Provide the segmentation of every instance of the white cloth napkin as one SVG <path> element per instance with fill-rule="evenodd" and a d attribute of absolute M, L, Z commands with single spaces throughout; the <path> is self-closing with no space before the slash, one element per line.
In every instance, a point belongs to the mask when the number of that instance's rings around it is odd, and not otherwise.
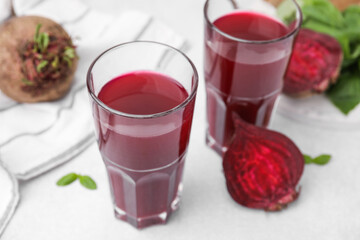
<path fill-rule="evenodd" d="M 0 3 L 0 22 L 1 22 L 10 17 L 11 13 L 11 0 L 1 0 Z"/>
<path fill-rule="evenodd" d="M 18 15 L 38 15 L 50 18 L 63 25 L 73 38 L 77 47 L 77 52 L 80 58 L 73 85 L 68 95 L 59 101 L 33 104 L 19 104 L 6 97 L 0 92 L 0 151 L 1 160 L 18 179 L 26 180 L 36 176 L 71 159 L 82 151 L 94 141 L 93 132 L 93 122 L 87 92 L 85 87 L 86 75 L 87 70 L 92 60 L 107 48 L 119 43 L 136 40 L 151 40 L 165 43 L 180 49 L 186 46 L 185 40 L 162 23 L 148 15 L 141 12 L 119 9 L 120 14 L 115 16 L 108 15 L 86 5 L 86 1 L 76 0 L 13 0 L 14 11 Z"/>
<path fill-rule="evenodd" d="M 0 237 L 15 210 L 16 207 L 18 203 L 19 199 L 18 183 L 14 176 L 3 166 L 1 162 L 0 163 L 0 193 L 1 191 L 0 200 Z"/>

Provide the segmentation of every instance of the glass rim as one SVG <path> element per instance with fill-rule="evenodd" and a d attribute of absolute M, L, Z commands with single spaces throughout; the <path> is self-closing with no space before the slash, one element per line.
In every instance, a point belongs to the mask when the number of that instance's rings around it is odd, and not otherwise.
<path fill-rule="evenodd" d="M 168 115 L 181 109 L 194 99 L 198 86 L 199 78 L 198 73 L 194 64 L 189 57 L 179 50 L 167 44 L 154 41 L 150 41 L 136 40 L 137 41 L 132 41 L 121 43 L 107 49 L 103 52 L 97 57 L 95 59 L 91 64 L 88 70 L 86 77 L 86 83 L 88 92 L 94 101 L 100 106 L 104 109 L 108 111 L 117 115 L 129 118 L 138 119 L 147 119 L 160 117 Z M 192 69 L 193 73 L 193 79 L 192 88 L 190 93 L 186 99 L 176 106 L 166 111 L 161 112 L 152 114 L 132 114 L 119 111 L 108 106 L 99 99 L 94 92 L 91 85 L 92 71 L 97 62 L 105 55 L 117 49 L 131 45 L 138 44 L 140 43 L 144 44 L 157 45 L 162 46 L 175 52 L 178 54 L 182 55 L 189 64 Z"/>
<path fill-rule="evenodd" d="M 294 35 L 300 30 L 302 21 L 302 14 L 301 9 L 297 2 L 295 0 L 291 0 L 295 6 L 296 10 L 296 11 L 299 15 L 299 24 L 292 31 L 285 35 L 281 37 L 272 39 L 270 40 L 248 40 L 240 38 L 238 38 L 224 32 L 214 25 L 210 20 L 208 14 L 209 2 L 212 0 L 206 0 L 203 10 L 206 23 L 211 26 L 212 30 L 213 29 L 221 35 L 225 37 L 234 41 L 251 44 L 268 44 L 272 43 L 279 42 L 290 37 Z"/>

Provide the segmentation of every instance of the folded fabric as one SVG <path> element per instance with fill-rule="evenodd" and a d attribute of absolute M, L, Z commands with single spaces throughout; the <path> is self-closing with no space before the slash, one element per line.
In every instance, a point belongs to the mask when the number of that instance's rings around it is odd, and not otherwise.
<path fill-rule="evenodd" d="M 0 22 L 1 22 L 10 17 L 11 13 L 11 1 L 9 0 L 1 0 L 0 3 Z"/>
<path fill-rule="evenodd" d="M 3 166 L 1 162 L 0 163 L 0 190 L 1 194 L 0 201 L 0 238 L 2 234 L 2 233 L 14 212 L 19 200 L 19 196 L 18 185 L 17 181 L 13 175 Z"/>
<path fill-rule="evenodd" d="M 112 16 L 91 8 L 80 0 L 13 0 L 14 11 L 18 15 L 37 15 L 50 18 L 62 24 L 73 38 L 77 47 L 77 52 L 80 58 L 78 67 L 72 87 L 66 97 L 58 101 L 32 104 L 18 104 L 0 93 L 0 152 L 1 160 L 18 179 L 26 180 L 36 176 L 71 159 L 85 149 L 94 142 L 93 131 L 93 126 L 87 92 L 85 86 L 85 79 L 87 70 L 92 60 L 107 48 L 120 43 L 137 40 L 149 40 L 163 42 L 179 49 L 184 48 L 186 43 L 184 39 L 162 23 L 146 14 L 135 11 L 123 11 L 118 15 Z"/>

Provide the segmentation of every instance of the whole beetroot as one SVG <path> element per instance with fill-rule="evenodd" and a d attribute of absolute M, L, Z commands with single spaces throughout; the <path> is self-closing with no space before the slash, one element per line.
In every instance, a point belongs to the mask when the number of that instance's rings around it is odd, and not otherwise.
<path fill-rule="evenodd" d="M 11 98 L 19 102 L 33 102 L 50 101 L 58 99 L 65 95 L 68 91 L 71 85 L 77 65 L 78 59 L 71 38 L 63 28 L 57 23 L 47 18 L 35 16 L 12 17 L 0 26 L 0 90 Z"/>

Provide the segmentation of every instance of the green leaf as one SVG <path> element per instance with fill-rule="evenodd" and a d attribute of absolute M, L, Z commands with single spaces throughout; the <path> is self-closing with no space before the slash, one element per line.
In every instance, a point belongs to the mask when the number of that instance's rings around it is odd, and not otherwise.
<path fill-rule="evenodd" d="M 31 81 L 25 78 L 23 78 L 21 79 L 24 84 L 30 86 L 34 85 L 34 82 Z"/>
<path fill-rule="evenodd" d="M 47 48 L 49 44 L 50 40 L 48 33 L 40 33 L 40 29 L 42 25 L 40 24 L 38 24 L 36 28 L 36 31 L 34 37 L 34 43 L 35 41 L 34 49 L 35 51 L 39 50 L 43 53 Z"/>
<path fill-rule="evenodd" d="M 71 59 L 75 58 L 75 52 L 74 48 L 70 47 L 65 47 L 64 55 L 70 58 Z"/>
<path fill-rule="evenodd" d="M 308 155 L 304 154 L 303 156 L 304 158 L 305 164 L 309 164 L 312 163 L 312 159 L 313 161 L 312 157 L 311 157 Z"/>
<path fill-rule="evenodd" d="M 65 56 L 63 56 L 63 60 L 67 63 L 68 67 L 71 67 L 72 65 L 72 61 L 69 57 Z"/>
<path fill-rule="evenodd" d="M 331 159 L 331 155 L 326 154 L 320 155 L 314 158 L 311 157 L 311 156 L 304 154 L 304 158 L 305 164 L 311 164 L 313 163 L 319 165 L 323 165 L 327 164 L 330 160 Z"/>
<path fill-rule="evenodd" d="M 80 183 L 85 187 L 89 189 L 93 190 L 97 188 L 97 186 L 94 180 L 90 177 L 85 175 L 86 176 L 79 176 Z"/>
<path fill-rule="evenodd" d="M 47 60 L 43 60 L 37 65 L 36 69 L 38 73 L 41 72 L 44 67 L 47 66 L 48 62 Z"/>
<path fill-rule="evenodd" d="M 345 16 L 349 14 L 356 14 L 360 15 L 360 6 L 358 5 L 350 5 L 343 11 L 343 15 Z"/>
<path fill-rule="evenodd" d="M 72 61 L 73 63 L 72 59 L 74 59 L 76 55 L 75 52 L 74 48 L 70 47 L 66 47 L 64 53 L 64 55 L 62 59 L 67 63 L 68 67 L 71 67 L 72 65 Z"/>
<path fill-rule="evenodd" d="M 54 69 L 57 69 L 59 65 L 59 58 L 60 57 L 56 56 L 55 57 L 51 64 Z"/>
<path fill-rule="evenodd" d="M 49 40 L 49 35 L 46 33 L 41 33 L 39 36 L 38 46 L 41 52 L 45 52 L 48 46 L 50 39 Z"/>
<path fill-rule="evenodd" d="M 40 29 L 42 25 L 41 24 L 37 24 L 36 29 L 36 31 L 34 37 L 34 42 L 38 43 L 39 41 L 39 39 Z"/>
<path fill-rule="evenodd" d="M 296 17 L 296 11 L 295 6 L 292 0 L 283 0 L 277 8 L 277 14 L 280 19 L 287 25 L 291 24 L 295 19 Z"/>
<path fill-rule="evenodd" d="M 351 54 L 348 58 L 343 60 L 342 65 L 342 70 L 344 70 L 344 69 L 349 67 L 353 64 L 357 62 L 357 61 L 360 56 L 360 44 L 358 45 L 357 45 L 351 50 Z"/>
<path fill-rule="evenodd" d="M 347 27 L 360 27 L 360 6 L 356 5 L 351 5 L 346 9 L 344 10 L 343 15 L 345 23 Z"/>
<path fill-rule="evenodd" d="M 308 21 L 309 20 L 313 20 L 327 25 L 333 27 L 340 28 L 344 26 L 344 19 L 341 13 L 330 1 L 326 0 L 303 0 L 301 5 L 302 11 L 304 18 L 304 22 Z"/>
<path fill-rule="evenodd" d="M 355 46 L 351 52 L 351 58 L 354 59 L 358 58 L 360 55 L 360 44 L 359 44 Z M 360 31 L 359 33 L 359 38 L 360 36 Z"/>
<path fill-rule="evenodd" d="M 49 44 L 50 40 L 48 33 L 42 33 L 42 47 L 44 52 L 47 48 Z"/>
<path fill-rule="evenodd" d="M 64 176 L 60 179 L 57 181 L 57 185 L 60 186 L 65 186 L 70 184 L 75 181 L 78 177 L 78 175 L 74 173 L 70 173 Z"/>
<path fill-rule="evenodd" d="M 330 88 L 327 92 L 327 96 L 331 101 L 340 111 L 346 115 L 360 103 L 360 73 L 358 72 L 352 73 L 348 72 L 341 75 L 338 80 L 336 84 Z"/>
<path fill-rule="evenodd" d="M 321 155 L 313 159 L 312 162 L 319 165 L 324 165 L 328 163 L 330 161 L 331 157 L 330 155 L 324 154 L 322 155 Z"/>

